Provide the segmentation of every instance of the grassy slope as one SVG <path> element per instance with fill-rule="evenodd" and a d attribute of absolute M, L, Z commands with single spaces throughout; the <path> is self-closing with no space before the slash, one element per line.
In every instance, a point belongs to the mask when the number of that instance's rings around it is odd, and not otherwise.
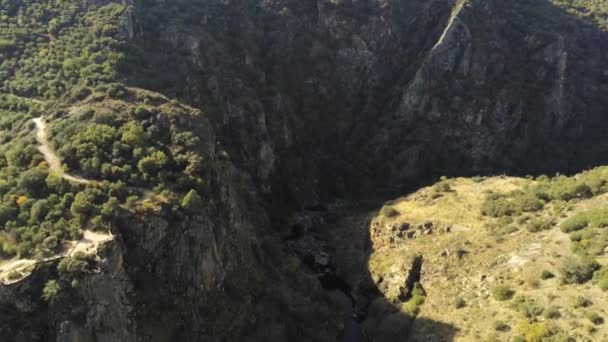
<path fill-rule="evenodd" d="M 390 279 L 397 277 L 408 267 L 409 256 L 420 254 L 424 256 L 422 283 L 427 292 L 427 298 L 418 316 L 452 324 L 460 330 L 456 338 L 461 341 L 500 340 L 510 341 L 514 336 L 527 334 L 527 340 L 535 340 L 530 328 L 569 332 L 578 340 L 607 340 L 608 330 L 602 325 L 593 325 L 586 315 L 593 310 L 606 318 L 608 299 L 603 291 L 591 282 L 580 285 L 563 285 L 559 276 L 560 265 L 568 258 L 573 256 L 568 235 L 560 231 L 559 224 L 568 217 L 583 211 L 608 205 L 608 196 L 602 195 L 587 199 L 548 204 L 540 211 L 515 218 L 511 224 L 503 219 L 483 216 L 480 209 L 488 192 L 505 193 L 532 186 L 537 182 L 530 179 L 507 177 L 493 177 L 484 179 L 471 179 L 461 178 L 448 180 L 451 191 L 438 191 L 438 186 L 423 188 L 416 193 L 388 202 L 399 214 L 391 218 L 380 215 L 375 218 L 380 224 L 372 234 L 375 250 L 368 265 L 375 279 L 384 278 L 385 287 L 379 286 L 391 300 L 396 300 L 399 284 L 391 284 Z M 557 307 L 562 318 L 548 319 L 543 317 L 527 318 L 512 307 L 512 301 L 498 301 L 492 298 L 491 289 L 501 284 L 511 287 L 517 294 L 531 298 L 544 308 Z M 411 239 L 397 239 L 391 245 L 387 230 L 406 222 L 414 225 L 431 220 L 436 227 L 460 225 L 460 231 L 442 234 L 438 228 L 433 234 Z M 554 220 L 550 229 L 532 233 L 525 229 L 524 217 L 550 217 Z M 576 299 L 581 295 L 592 300 L 592 306 L 584 308 L 575 308 Z M 495 331 L 494 323 L 501 320 L 511 327 L 504 332 Z M 542 270 L 551 271 L 557 277 L 541 281 Z M 414 337 L 424 340 L 426 333 L 414 325 Z M 455 298 L 462 298 L 466 304 L 463 308 L 455 308 Z M 603 255 L 599 255 L 596 260 L 605 263 Z M 524 326 L 524 322 L 533 322 L 533 326 Z"/>

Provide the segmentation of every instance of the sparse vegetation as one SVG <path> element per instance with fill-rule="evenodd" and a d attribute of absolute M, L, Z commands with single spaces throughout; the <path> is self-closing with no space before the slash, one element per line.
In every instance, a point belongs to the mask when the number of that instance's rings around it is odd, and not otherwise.
<path fill-rule="evenodd" d="M 593 304 L 588 298 L 581 296 L 577 296 L 575 300 L 574 307 L 577 308 L 588 307 L 592 305 Z"/>
<path fill-rule="evenodd" d="M 581 284 L 586 282 L 592 279 L 594 272 L 598 270 L 601 266 L 594 259 L 586 258 L 567 258 L 562 264 L 560 268 L 561 278 L 562 276 L 562 282 L 566 284 Z"/>
<path fill-rule="evenodd" d="M 527 318 L 531 319 L 542 314 L 545 309 L 540 305 L 533 299 L 523 295 L 519 295 L 514 299 L 512 304 L 514 309 L 523 314 Z"/>
<path fill-rule="evenodd" d="M 492 292 L 493 298 L 499 301 L 504 301 L 509 300 L 514 296 L 515 292 L 515 291 L 508 286 L 504 285 L 498 285 L 492 288 Z"/>
<path fill-rule="evenodd" d="M 383 206 L 380 211 L 380 215 L 384 216 L 382 217 L 392 218 L 398 216 L 399 216 L 399 212 L 397 210 L 390 206 Z"/>
<path fill-rule="evenodd" d="M 544 322 L 535 322 L 531 323 L 527 321 L 523 321 L 517 326 L 517 330 L 522 336 L 526 342 L 539 342 L 543 341 L 556 333 L 553 328 Z"/>
<path fill-rule="evenodd" d="M 59 293 L 61 290 L 61 288 L 59 284 L 56 280 L 51 280 L 47 281 L 43 289 L 42 298 L 46 301 L 51 301 L 56 298 Z"/>
<path fill-rule="evenodd" d="M 560 314 L 559 308 L 555 307 L 556 306 L 551 306 L 544 311 L 544 317 L 547 319 L 557 319 L 561 317 L 561 312 Z"/>
<path fill-rule="evenodd" d="M 589 223 L 589 221 L 585 214 L 578 214 L 564 221 L 560 226 L 560 228 L 563 232 L 567 233 L 580 230 L 587 226 Z"/>
<path fill-rule="evenodd" d="M 462 308 L 466 306 L 466 301 L 461 297 L 456 297 L 454 301 L 454 307 L 458 309 Z"/>
<path fill-rule="evenodd" d="M 608 290 L 608 267 L 604 265 L 604 267 L 595 273 L 593 278 L 596 283 L 601 289 L 605 291 Z"/>
<path fill-rule="evenodd" d="M 600 316 L 600 314 L 594 311 L 589 311 L 591 312 L 587 312 L 586 315 L 585 315 L 588 320 L 595 325 L 599 325 L 604 323 L 604 320 L 602 316 Z"/>
<path fill-rule="evenodd" d="M 506 323 L 502 321 L 495 321 L 493 324 L 494 330 L 502 332 L 505 332 L 510 330 L 510 326 Z"/>
<path fill-rule="evenodd" d="M 416 282 L 412 291 L 410 299 L 404 304 L 405 313 L 406 312 L 414 316 L 415 316 L 419 313 L 420 307 L 425 301 L 426 296 L 422 288 L 418 282 Z"/>
<path fill-rule="evenodd" d="M 608 176 L 608 168 L 601 167 L 580 174 L 575 177 L 557 176 L 553 178 L 543 177 L 537 178 L 534 184 L 527 188 L 503 194 L 492 193 L 487 195 L 481 207 L 481 211 L 483 215 L 494 217 L 517 216 L 527 212 L 535 212 L 544 208 L 547 203 L 562 201 L 568 201 L 589 198 L 604 193 L 608 190 L 606 183 Z M 569 222 L 561 225 L 562 230 L 568 232 L 583 228 L 589 223 L 587 218 L 579 217 Z M 527 228 L 533 231 L 538 231 L 546 228 L 548 223 L 539 221 Z M 596 222 L 603 224 L 608 224 L 606 213 L 596 215 Z"/>
<path fill-rule="evenodd" d="M 547 270 L 543 270 L 541 273 L 541 279 L 544 280 L 550 279 L 555 277 L 555 275 L 551 272 Z"/>

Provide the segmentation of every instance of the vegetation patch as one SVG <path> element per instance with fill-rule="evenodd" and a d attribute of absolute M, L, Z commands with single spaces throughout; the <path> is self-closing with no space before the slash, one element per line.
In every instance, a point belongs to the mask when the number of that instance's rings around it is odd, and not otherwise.
<path fill-rule="evenodd" d="M 560 268 L 561 278 L 563 283 L 568 284 L 582 284 L 592 279 L 595 271 L 599 270 L 600 266 L 596 260 L 587 257 L 579 258 L 571 257 L 564 260 Z"/>
<path fill-rule="evenodd" d="M 504 285 L 498 285 L 492 288 L 492 295 L 494 299 L 500 301 L 504 301 L 509 300 L 514 296 L 515 292 L 513 289 L 508 286 Z"/>

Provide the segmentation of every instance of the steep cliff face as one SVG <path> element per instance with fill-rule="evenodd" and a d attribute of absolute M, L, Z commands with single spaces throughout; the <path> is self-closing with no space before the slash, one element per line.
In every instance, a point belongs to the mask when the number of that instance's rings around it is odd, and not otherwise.
<path fill-rule="evenodd" d="M 48 120 L 69 131 L 69 123 L 91 119 L 92 113 L 125 115 L 144 103 L 165 108 L 154 112 L 156 140 L 188 128 L 198 142 L 189 150 L 204 158 L 204 169 L 196 174 L 206 179 L 200 206 L 193 210 L 170 201 L 170 192 L 161 193 L 147 188 L 148 195 L 131 205 L 120 205 L 116 210 L 112 229 L 115 239 L 106 243 L 103 249 L 84 258 L 87 262 L 64 267 L 57 261 L 41 263 L 23 280 L 0 285 L 0 339 L 8 341 L 52 341 L 65 342 L 88 341 L 285 341 L 335 340 L 339 333 L 338 315 L 328 299 L 320 295 L 320 285 L 315 278 L 299 271 L 299 264 L 285 259 L 278 238 L 271 234 L 270 223 L 250 177 L 235 168 L 229 157 L 217 142 L 212 126 L 204 114 L 149 91 L 129 88 L 122 99 L 104 99 L 101 92 L 80 100 L 65 97 L 46 112 Z M 166 190 L 180 186 L 166 182 Z"/>
<path fill-rule="evenodd" d="M 95 270 L 86 276 L 79 279 L 78 285 L 49 302 L 42 300 L 43 289 L 48 279 L 57 278 L 56 262 L 39 264 L 25 280 L 9 285 L 0 286 L 0 306 L 3 320 L 0 329 L 0 337 L 7 341 L 56 341 L 60 342 L 77 341 L 136 341 L 135 324 L 131 318 L 132 304 L 129 299 L 132 294 L 132 287 L 124 269 L 122 249 L 118 243 L 110 242 L 100 251 Z"/>
<path fill-rule="evenodd" d="M 308 206 L 336 196 L 389 194 L 443 174 L 566 171 L 607 162 L 605 109 L 608 104 L 607 40 L 605 30 L 575 17 L 548 1 L 450 0 L 220 0 L 202 1 L 178 0 L 174 1 L 119 1 L 127 7 L 112 6 L 112 22 L 121 21 L 120 31 L 101 21 L 96 30 L 83 18 L 88 39 L 101 39 L 121 54 L 107 58 L 123 66 L 120 75 L 127 84 L 154 90 L 204 110 L 209 115 L 192 121 L 180 116 L 156 133 L 180 125 L 195 128 L 205 160 L 205 207 L 195 213 L 163 208 L 139 212 L 121 211 L 115 226 L 116 241 L 106 247 L 95 262 L 98 273 L 91 270 L 75 286 L 48 303 L 41 299 L 45 282 L 57 276 L 54 264 L 42 266 L 22 282 L 0 287 L 0 339 L 23 341 L 335 341 L 340 329 L 335 307 L 321 292 L 317 280 L 301 271 L 297 258 L 286 258 L 270 217 L 285 219 L 284 207 Z M 355 253 L 341 252 L 343 260 L 356 253 L 356 261 L 341 261 L 357 275 L 341 274 L 366 292 L 374 285 L 367 269 L 366 253 L 372 253 L 366 231 L 360 231 Z M 53 92 L 43 92 L 27 82 L 30 70 L 20 71 L 24 76 L 6 91 L 58 99 L 77 83 L 79 75 L 65 73 L 65 82 Z M 410 318 L 398 313 L 380 297 L 376 301 L 382 314 L 391 313 L 382 328 L 401 327 L 385 340 L 397 340 L 406 333 Z M 114 81 L 114 64 L 98 65 L 106 82 Z M 352 238 L 351 230 L 339 231 L 337 246 Z M 115 2 L 91 1 L 81 11 Z M 97 46 L 80 47 L 92 53 L 86 57 L 96 61 Z M 43 75 L 61 67 L 52 65 L 31 74 Z M 364 308 L 372 298 L 362 298 Z"/>
<path fill-rule="evenodd" d="M 143 51 L 141 63 L 149 69 L 137 74 L 138 81 L 155 88 L 170 89 L 175 96 L 208 109 L 231 155 L 254 176 L 264 191 L 308 203 L 324 195 L 352 192 L 353 183 L 358 190 L 397 189 L 436 175 L 515 171 L 519 172 L 570 171 L 601 162 L 606 148 L 598 139 L 605 126 L 601 109 L 606 103 L 601 94 L 606 91 L 605 60 L 606 35 L 599 27 L 572 16 L 548 1 L 531 2 L 469 1 L 238 1 L 192 4 L 184 0 L 170 5 L 141 3 L 137 8 L 137 38 Z M 167 46 L 161 52 L 150 49 L 159 46 Z M 161 10 L 168 10 L 171 15 L 159 16 Z"/>

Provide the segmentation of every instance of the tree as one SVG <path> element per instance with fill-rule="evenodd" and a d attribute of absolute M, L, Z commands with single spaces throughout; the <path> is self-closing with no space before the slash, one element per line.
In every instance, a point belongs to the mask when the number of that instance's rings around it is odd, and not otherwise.
<path fill-rule="evenodd" d="M 153 176 L 157 174 L 159 170 L 165 167 L 169 161 L 167 157 L 164 152 L 160 151 L 154 151 L 150 156 L 142 158 L 138 163 L 138 170 L 143 174 L 147 176 Z"/>
<path fill-rule="evenodd" d="M 113 217 L 119 205 L 119 200 L 115 197 L 110 197 L 106 203 L 104 203 L 101 209 L 101 216 L 105 219 L 107 220 Z"/>
<path fill-rule="evenodd" d="M 33 196 L 40 196 L 46 193 L 46 179 L 48 176 L 48 172 L 46 169 L 38 168 L 32 168 L 22 173 L 19 179 L 18 184 L 19 188 L 23 189 L 27 193 Z"/>
<path fill-rule="evenodd" d="M 90 196 L 84 192 L 80 192 L 76 194 L 70 207 L 70 211 L 74 216 L 86 218 L 86 216 L 90 214 L 94 208 L 94 204 L 91 201 Z"/>
<path fill-rule="evenodd" d="M 133 147 L 142 146 L 145 142 L 145 138 L 144 131 L 143 127 L 133 122 L 130 122 L 123 126 L 123 131 L 121 141 Z"/>
<path fill-rule="evenodd" d="M 42 199 L 35 202 L 30 210 L 30 224 L 32 224 L 42 222 L 48 213 L 50 209 L 49 203 L 46 199 Z"/>
<path fill-rule="evenodd" d="M 182 207 L 187 211 L 192 213 L 196 213 L 201 211 L 202 210 L 204 205 L 202 199 L 196 190 L 190 190 L 183 199 L 181 203 Z"/>
<path fill-rule="evenodd" d="M 56 280 L 48 280 L 43 288 L 43 292 L 42 296 L 45 301 L 52 301 L 58 294 L 61 290 L 61 288 L 59 284 Z"/>

